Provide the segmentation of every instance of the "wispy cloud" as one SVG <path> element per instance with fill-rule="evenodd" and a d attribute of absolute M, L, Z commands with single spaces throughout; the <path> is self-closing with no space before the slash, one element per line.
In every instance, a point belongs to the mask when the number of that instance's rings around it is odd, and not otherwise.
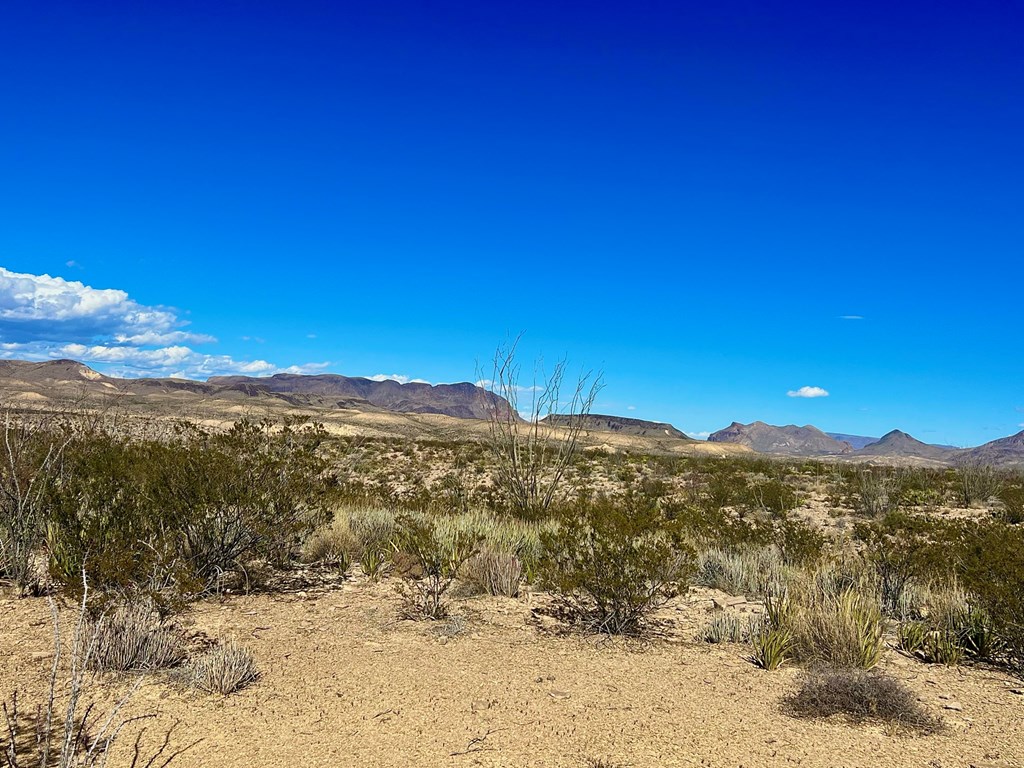
<path fill-rule="evenodd" d="M 628 405 L 627 408 L 628 411 L 634 411 L 636 410 L 636 406 L 634 405 Z"/>
<path fill-rule="evenodd" d="M 415 378 L 402 374 L 375 374 L 364 378 L 366 378 L 373 381 L 380 382 L 391 380 L 401 384 L 412 383 L 419 383 L 430 384 L 430 382 L 420 378 Z"/>
<path fill-rule="evenodd" d="M 814 386 L 803 386 L 796 390 L 791 390 L 787 392 L 787 396 L 793 398 L 813 398 L 828 397 L 830 393 L 826 390 L 820 387 Z"/>
<path fill-rule="evenodd" d="M 853 321 L 857 321 L 862 320 L 865 318 L 859 315 L 843 315 L 838 318 L 842 320 Z"/>
<path fill-rule="evenodd" d="M 698 439 L 707 439 L 713 432 L 707 431 L 696 431 L 682 430 L 687 436 Z"/>
<path fill-rule="evenodd" d="M 282 368 L 266 360 L 237 360 L 229 355 L 198 352 L 189 345 L 216 344 L 215 336 L 186 329 L 189 324 L 172 308 L 139 304 L 123 290 L 94 288 L 81 282 L 43 274 L 15 273 L 0 266 L 0 357 L 17 357 L 36 360 L 73 358 L 89 364 L 102 364 L 109 373 L 125 377 L 172 376 L 196 379 L 225 374 L 264 375 L 280 372 L 315 372 L 327 367 L 329 363 L 312 363 Z"/>

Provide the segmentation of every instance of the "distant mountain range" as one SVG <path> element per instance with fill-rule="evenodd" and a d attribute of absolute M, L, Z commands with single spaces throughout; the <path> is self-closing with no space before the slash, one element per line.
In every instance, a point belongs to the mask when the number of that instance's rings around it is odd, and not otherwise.
<path fill-rule="evenodd" d="M 221 413 L 247 413 L 254 407 L 284 407 L 356 413 L 380 413 L 379 421 L 389 414 L 435 414 L 461 420 L 485 420 L 492 408 L 509 415 L 511 408 L 505 399 L 469 382 L 450 384 L 403 383 L 329 374 L 317 375 L 280 374 L 264 378 L 240 376 L 212 377 L 206 382 L 177 379 L 123 379 L 104 375 L 73 359 L 38 362 L 0 359 L 0 393 L 5 405 L 32 407 L 60 407 L 90 397 L 122 398 L 152 414 L 181 416 L 196 409 L 213 409 Z M 766 454 L 835 458 L 852 461 L 905 461 L 934 465 L 977 463 L 1010 467 L 1024 467 L 1024 432 L 967 449 L 924 443 L 897 429 L 880 438 L 824 432 L 813 426 L 775 426 L 758 421 L 747 425 L 735 422 L 707 439 L 733 451 L 748 449 Z M 701 445 L 670 424 L 610 415 L 592 414 L 585 417 L 584 428 L 591 433 L 609 432 L 624 438 L 655 438 L 655 449 L 691 450 L 690 445 Z M 424 421 L 407 423 L 405 429 L 424 429 Z M 548 417 L 554 424 L 565 423 L 566 415 Z"/>
<path fill-rule="evenodd" d="M 692 441 L 690 437 L 670 424 L 617 416 L 593 414 L 583 417 L 583 429 L 597 431 L 605 431 L 641 437 L 673 438 L 683 440 Z M 568 424 L 570 417 L 566 415 L 553 414 L 542 420 L 563 427 Z"/>
<path fill-rule="evenodd" d="M 854 450 L 858 450 L 874 443 L 878 442 L 880 438 L 845 434 L 841 433 L 825 432 L 828 436 L 838 441 L 848 443 Z"/>
<path fill-rule="evenodd" d="M 72 398 L 77 393 L 150 395 L 159 394 L 188 394 L 211 398 L 246 400 L 272 400 L 298 406 L 379 410 L 417 414 L 438 414 L 463 419 L 486 419 L 490 406 L 502 413 L 507 413 L 510 407 L 504 399 L 471 383 L 444 384 L 402 383 L 391 380 L 380 381 L 330 374 L 310 376 L 283 374 L 263 378 L 240 376 L 211 377 L 207 382 L 168 378 L 122 379 L 103 375 L 74 360 L 58 360 L 38 363 L 14 360 L 0 360 L 0 379 L 7 385 L 17 381 L 48 395 L 59 391 Z"/>
<path fill-rule="evenodd" d="M 914 460 L 929 464 L 957 465 L 974 463 L 1009 467 L 1024 466 L 1024 431 L 1012 436 L 995 440 L 978 447 L 964 449 L 943 445 L 927 444 L 900 430 L 894 430 L 877 439 L 836 433 L 825 433 L 812 426 L 772 426 L 759 421 L 744 425 L 734 422 L 730 426 L 711 435 L 709 441 L 741 444 L 761 453 L 813 457 L 836 456 L 851 460 L 894 459 Z"/>
<path fill-rule="evenodd" d="M 733 423 L 729 426 L 712 434 L 707 439 L 712 442 L 738 443 L 758 452 L 805 456 L 817 456 L 840 455 L 851 453 L 853 449 L 849 443 L 837 440 L 811 425 L 801 427 L 793 425 L 775 426 L 757 421 L 750 424 Z"/>
<path fill-rule="evenodd" d="M 226 388 L 245 388 L 282 395 L 299 396 L 350 407 L 361 401 L 385 410 L 403 413 L 438 414 L 467 419 L 487 419 L 490 409 L 496 408 L 503 413 L 508 413 L 509 405 L 504 399 L 482 388 L 468 382 L 452 384 L 401 383 L 393 380 L 377 380 L 331 374 L 313 375 L 279 374 L 263 378 L 239 376 L 211 377 L 206 384 Z"/>

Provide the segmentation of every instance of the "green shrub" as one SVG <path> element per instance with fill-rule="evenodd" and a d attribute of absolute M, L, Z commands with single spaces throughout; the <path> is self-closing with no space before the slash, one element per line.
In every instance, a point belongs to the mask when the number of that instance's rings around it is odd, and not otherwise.
<path fill-rule="evenodd" d="M 1003 522 L 1014 525 L 1024 522 L 1024 483 L 1004 486 L 997 496 L 1002 504 L 1000 517 Z"/>
<path fill-rule="evenodd" d="M 100 590 L 147 593 L 161 599 L 168 594 L 182 596 L 213 589 L 225 573 L 244 573 L 246 561 L 258 557 L 278 565 L 294 559 L 306 537 L 327 519 L 325 465 L 317 450 L 323 438 L 323 428 L 286 423 L 283 427 L 241 421 L 225 434 L 210 434 L 193 427 L 182 427 L 175 441 L 126 440 L 107 433 L 80 435 L 66 445 L 59 473 L 48 489 L 46 535 L 51 574 L 60 582 L 80 590 L 83 575 Z"/>
<path fill-rule="evenodd" d="M 3 415 L 3 440 L 0 446 L 0 579 L 11 579 L 23 594 L 41 591 L 41 575 L 35 566 L 35 557 L 44 539 L 45 529 L 45 501 L 47 486 L 51 482 L 63 450 L 64 437 L 49 425 L 39 426 L 15 419 L 9 412 Z"/>
<path fill-rule="evenodd" d="M 956 468 L 957 485 L 962 506 L 966 508 L 986 503 L 989 499 L 999 494 L 1003 483 L 1003 478 L 995 468 L 989 465 L 966 463 Z"/>
<path fill-rule="evenodd" d="M 857 502 L 855 508 L 858 513 L 870 517 L 879 517 L 896 511 L 898 505 L 901 492 L 900 476 L 888 469 L 862 469 L 858 473 L 854 482 Z"/>
<path fill-rule="evenodd" d="M 444 597 L 465 562 L 476 553 L 480 540 L 478 536 L 459 531 L 449 531 L 447 536 L 442 532 L 436 520 L 425 516 L 407 515 L 399 518 L 394 547 L 396 556 L 403 556 L 411 559 L 413 568 L 406 568 L 403 574 L 405 585 L 403 594 L 405 601 L 405 615 L 411 618 L 440 619 L 447 615 L 448 607 Z"/>
<path fill-rule="evenodd" d="M 686 585 L 693 569 L 693 553 L 684 543 L 678 525 L 667 521 L 654 503 L 633 498 L 610 499 L 604 496 L 581 502 L 577 509 L 562 512 L 558 519 L 558 528 L 541 533 L 545 551 L 541 566 L 541 584 L 553 592 L 587 629 L 615 634 L 628 634 L 640 631 L 645 618 Z"/>

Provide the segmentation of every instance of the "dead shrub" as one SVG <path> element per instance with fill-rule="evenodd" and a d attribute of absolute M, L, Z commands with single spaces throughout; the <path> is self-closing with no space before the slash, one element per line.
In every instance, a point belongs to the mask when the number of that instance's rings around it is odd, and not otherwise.
<path fill-rule="evenodd" d="M 183 668 L 183 681 L 190 686 L 206 692 L 227 695 L 243 689 L 258 680 L 260 675 L 250 650 L 233 640 L 229 640 L 211 648 L 196 658 Z"/>
<path fill-rule="evenodd" d="M 806 718 L 824 718 L 836 715 L 844 715 L 855 722 L 873 721 L 902 726 L 925 732 L 934 732 L 941 727 L 940 721 L 926 712 L 917 701 L 912 691 L 900 681 L 884 673 L 857 669 L 839 669 L 822 668 L 809 671 L 803 677 L 798 691 L 786 700 L 785 705 L 791 715 Z"/>
<path fill-rule="evenodd" d="M 518 596 L 523 574 L 522 562 L 514 553 L 500 551 L 486 545 L 482 550 L 468 560 L 464 568 L 464 574 L 467 581 L 480 592 L 491 595 L 513 597 Z"/>
<path fill-rule="evenodd" d="M 89 633 L 94 639 L 94 649 L 89 659 L 90 667 L 97 670 L 122 672 L 135 671 L 151 671 L 175 667 L 185 659 L 184 640 L 178 629 L 163 621 L 151 603 L 141 602 L 136 604 L 120 603 L 112 610 L 89 623 Z"/>

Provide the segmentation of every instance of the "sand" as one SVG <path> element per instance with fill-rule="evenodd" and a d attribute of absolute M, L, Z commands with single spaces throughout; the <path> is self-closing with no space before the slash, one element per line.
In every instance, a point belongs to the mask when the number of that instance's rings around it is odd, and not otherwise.
<path fill-rule="evenodd" d="M 1024 754 L 1024 696 L 1014 692 L 1024 684 L 995 669 L 932 667 L 889 650 L 882 666 L 911 686 L 928 710 L 944 717 L 945 732 L 919 736 L 881 726 L 795 719 L 782 712 L 782 700 L 797 685 L 799 669 L 764 672 L 748 661 L 743 645 L 710 646 L 692 641 L 712 609 L 706 590 L 697 590 L 661 612 L 665 630 L 647 643 L 567 635 L 556 621 L 536 612 L 545 598 L 459 598 L 453 606 L 459 622 L 418 622 L 400 619 L 394 584 L 354 580 L 328 592 L 238 596 L 195 604 L 183 617 L 191 632 L 218 638 L 235 637 L 252 648 L 263 674 L 258 684 L 225 698 L 185 691 L 151 676 L 135 694 L 127 711 L 158 715 L 145 723 L 147 742 L 177 722 L 172 743 L 180 747 L 201 740 L 171 765 L 197 766 L 587 766 L 600 759 L 613 766 L 929 766 L 1016 766 Z M 43 690 L 49 669 L 50 621 L 45 600 L 0 597 L 0 689 Z M 107 702 L 131 681 L 106 676 L 91 694 Z"/>

